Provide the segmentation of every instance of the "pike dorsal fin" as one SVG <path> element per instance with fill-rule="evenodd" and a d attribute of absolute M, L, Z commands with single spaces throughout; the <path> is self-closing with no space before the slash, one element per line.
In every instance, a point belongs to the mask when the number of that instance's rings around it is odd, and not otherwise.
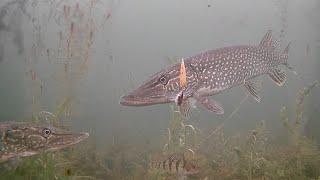
<path fill-rule="evenodd" d="M 268 30 L 267 32 L 261 41 L 259 45 L 260 46 L 267 48 L 271 48 L 273 50 L 277 49 L 279 46 L 279 42 L 273 39 L 272 36 L 272 30 Z"/>
<path fill-rule="evenodd" d="M 260 46 L 268 47 L 272 39 L 272 31 L 270 30 L 269 29 L 261 41 L 259 45 Z"/>

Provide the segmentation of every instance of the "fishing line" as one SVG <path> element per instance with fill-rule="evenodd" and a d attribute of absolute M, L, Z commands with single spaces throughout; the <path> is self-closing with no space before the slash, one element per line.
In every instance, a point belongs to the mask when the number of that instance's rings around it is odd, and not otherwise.
<path fill-rule="evenodd" d="M 291 66 L 287 65 L 286 66 L 290 71 L 292 73 L 297 77 L 298 77 L 298 79 L 302 81 L 304 85 L 309 85 L 304 83 L 309 81 L 307 80 L 308 78 L 304 75 L 301 74 L 294 70 L 296 69 Z M 316 81 L 318 81 L 317 79 Z"/>
<path fill-rule="evenodd" d="M 194 152 L 199 150 L 202 145 L 223 128 L 225 122 L 229 120 L 239 111 L 242 104 L 246 101 L 249 96 L 249 94 L 245 94 L 247 95 L 242 99 L 237 107 L 231 112 L 229 116 L 220 123 L 220 125 L 213 130 L 212 131 L 212 132 L 201 141 L 200 142 L 192 151 Z M 304 80 L 304 76 L 301 75 L 296 72 L 291 66 L 287 66 L 290 71 L 297 76 L 302 80 Z M 317 86 L 319 83 L 316 79 L 313 84 L 315 86 Z"/>
<path fill-rule="evenodd" d="M 201 145 L 205 143 L 207 141 L 214 135 L 221 130 L 224 125 L 224 123 L 232 118 L 239 110 L 242 104 L 246 101 L 249 96 L 249 94 L 245 94 L 247 95 L 242 99 L 237 107 L 230 113 L 228 117 L 221 122 L 220 125 L 213 130 L 212 131 L 212 132 L 201 141 L 200 142 L 194 149 L 193 152 L 198 151 L 200 149 Z"/>

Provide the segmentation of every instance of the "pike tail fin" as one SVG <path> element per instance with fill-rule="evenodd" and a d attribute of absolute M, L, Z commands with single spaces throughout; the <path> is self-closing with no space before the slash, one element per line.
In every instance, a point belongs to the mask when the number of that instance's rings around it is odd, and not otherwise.
<path fill-rule="evenodd" d="M 290 41 L 280 56 L 280 60 L 282 63 L 284 65 L 295 74 L 296 74 L 296 73 L 293 68 L 293 67 L 290 66 L 287 60 L 288 60 L 288 56 L 291 43 Z"/>
<path fill-rule="evenodd" d="M 287 61 L 288 57 L 288 55 L 291 43 L 289 42 L 285 49 L 284 50 L 281 55 L 281 61 L 282 61 L 284 65 L 288 65 Z"/>

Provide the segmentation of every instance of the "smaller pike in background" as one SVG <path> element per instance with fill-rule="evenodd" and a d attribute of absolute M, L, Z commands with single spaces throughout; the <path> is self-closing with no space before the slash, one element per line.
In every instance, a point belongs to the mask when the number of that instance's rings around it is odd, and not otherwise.
<path fill-rule="evenodd" d="M 184 154 L 180 153 L 176 153 L 169 156 L 165 159 L 160 161 L 152 161 L 150 164 L 150 168 L 152 169 L 156 169 L 165 172 L 169 173 L 173 173 L 177 175 L 181 179 L 185 178 L 186 176 L 198 174 L 199 172 L 199 167 L 189 161 L 186 160 Z"/>
<path fill-rule="evenodd" d="M 81 133 L 71 132 L 56 128 L 48 126 L 32 123 L 5 122 L 1 122 L 0 125 L 0 162 L 6 161 L 12 158 L 20 157 L 24 157 L 36 155 L 46 151 L 56 151 L 76 144 L 89 137 L 89 133 Z"/>

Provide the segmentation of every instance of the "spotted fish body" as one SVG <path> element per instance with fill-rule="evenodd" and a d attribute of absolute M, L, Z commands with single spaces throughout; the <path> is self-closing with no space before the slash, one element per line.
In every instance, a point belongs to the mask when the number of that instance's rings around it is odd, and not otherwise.
<path fill-rule="evenodd" d="M 260 103 L 260 98 L 258 94 L 259 89 L 251 79 L 264 74 L 268 74 L 280 87 L 284 84 L 286 76 L 279 68 L 279 65 L 287 65 L 289 44 L 282 53 L 277 50 L 277 42 L 272 39 L 271 31 L 268 31 L 261 41 L 259 45 L 243 45 L 227 47 L 206 51 L 184 59 L 184 63 L 186 71 L 186 77 L 187 85 L 182 89 L 179 83 L 180 63 L 171 66 L 155 74 L 141 86 L 126 96 L 122 97 L 121 104 L 131 106 L 139 106 L 156 104 L 174 102 L 183 90 L 183 98 L 186 102 L 191 97 L 195 98 L 197 102 L 210 111 L 220 114 L 225 113 L 220 103 L 208 98 L 208 97 L 222 92 L 228 89 L 236 86 L 243 85 L 254 98 Z"/>
<path fill-rule="evenodd" d="M 176 154 L 172 154 L 165 159 L 164 160 L 152 161 L 150 164 L 150 168 L 173 174 L 176 174 L 180 176 L 185 176 L 197 174 L 199 172 L 199 168 L 197 166 L 185 159 L 184 155 L 179 153 L 174 153 Z"/>

